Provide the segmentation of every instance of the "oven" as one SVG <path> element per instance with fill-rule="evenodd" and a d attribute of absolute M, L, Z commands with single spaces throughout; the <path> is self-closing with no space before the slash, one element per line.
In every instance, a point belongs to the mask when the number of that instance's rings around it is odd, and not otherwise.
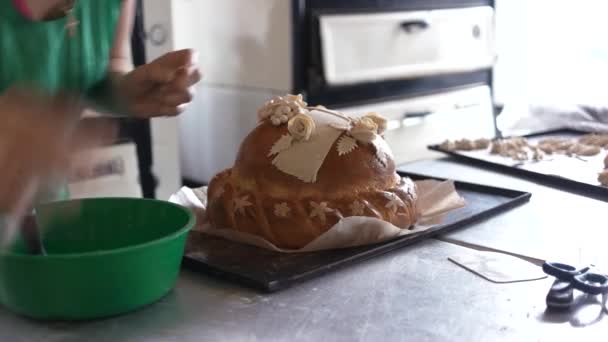
<path fill-rule="evenodd" d="M 180 116 L 181 164 L 184 177 L 197 183 L 207 182 L 217 172 L 232 165 L 241 141 L 256 124 L 255 110 L 272 96 L 301 92 L 311 105 L 320 104 L 357 115 L 374 110 L 390 118 L 390 130 L 385 136 L 394 151 L 397 163 L 435 156 L 426 146 L 449 138 L 472 137 L 493 137 L 496 133 L 493 105 L 492 70 L 495 61 L 494 34 L 495 7 L 493 0 L 253 0 L 245 2 L 241 0 L 201 0 L 194 2 L 173 1 L 183 7 L 173 11 L 180 14 L 180 22 L 173 27 L 173 36 L 185 45 L 197 47 L 201 52 L 201 63 L 205 76 L 191 113 Z"/>
<path fill-rule="evenodd" d="M 299 0 L 293 8 L 294 34 L 294 90 L 305 94 L 311 104 L 323 104 L 354 115 L 372 111 L 378 112 L 389 118 L 390 124 L 386 139 L 394 150 L 397 162 L 404 162 L 434 156 L 433 152 L 427 151 L 426 145 L 449 138 L 472 137 L 493 137 L 496 133 L 492 94 L 492 68 L 495 62 L 494 1 L 483 0 L 443 1 L 394 0 L 390 1 L 355 0 L 351 1 L 329 0 Z"/>

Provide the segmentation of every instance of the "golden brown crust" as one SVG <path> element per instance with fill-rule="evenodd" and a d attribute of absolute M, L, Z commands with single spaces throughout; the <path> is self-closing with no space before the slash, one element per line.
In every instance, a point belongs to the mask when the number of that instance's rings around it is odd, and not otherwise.
<path fill-rule="evenodd" d="M 215 227 L 228 228 L 260 236 L 282 248 L 301 248 L 332 227 L 343 217 L 356 216 L 365 216 L 378 218 L 389 222 L 400 228 L 408 228 L 415 224 L 417 217 L 416 201 L 417 197 L 415 184 L 408 178 L 403 178 L 395 187 L 368 191 L 328 200 L 323 197 L 304 197 L 276 198 L 262 190 L 252 191 L 239 188 L 230 169 L 219 174 L 211 181 L 208 192 L 209 200 L 207 211 L 207 220 Z M 289 208 L 289 215 L 282 216 L 277 213 L 277 205 Z M 327 211 L 320 215 L 318 208 L 325 203 Z M 234 204 L 238 201 L 246 205 L 241 208 Z"/>
<path fill-rule="evenodd" d="M 352 216 L 367 216 L 385 220 L 405 230 L 417 222 L 417 200 L 416 185 L 409 179 L 400 177 L 396 174 L 394 161 L 390 158 L 383 162 L 376 157 L 375 147 L 371 144 L 359 146 L 347 154 L 339 155 L 334 143 L 321 168 L 314 183 L 307 183 L 279 170 L 271 163 L 272 157 L 268 156 L 271 147 L 288 130 L 283 126 L 276 127 L 268 123 L 261 123 L 243 142 L 233 168 L 223 171 L 211 180 L 208 191 L 208 204 L 206 220 L 216 227 L 233 229 L 260 236 L 279 247 L 296 249 L 304 246 L 336 224 L 342 218 Z"/>
<path fill-rule="evenodd" d="M 317 181 L 313 183 L 305 183 L 293 176 L 282 172 L 271 163 L 272 158 L 268 154 L 273 144 L 283 135 L 287 133 L 285 125 L 277 127 L 267 122 L 263 122 L 245 138 L 238 155 L 233 170 L 234 179 L 244 188 L 252 187 L 261 189 L 280 198 L 286 198 L 308 196 L 314 197 L 319 196 L 340 198 L 347 194 L 369 191 L 375 189 L 388 189 L 396 186 L 399 181 L 393 160 L 389 159 L 385 165 L 375 157 L 375 149 L 371 144 L 362 145 L 345 155 L 339 155 L 334 145 L 327 156 L 317 176 Z"/>

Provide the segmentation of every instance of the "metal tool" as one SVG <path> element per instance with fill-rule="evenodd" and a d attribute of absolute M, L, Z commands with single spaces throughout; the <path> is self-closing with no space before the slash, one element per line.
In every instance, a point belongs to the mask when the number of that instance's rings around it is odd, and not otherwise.
<path fill-rule="evenodd" d="M 32 213 L 18 220 L 14 221 L 9 228 L 14 230 L 17 232 L 11 233 L 13 236 L 18 235 L 23 239 L 27 253 L 35 255 L 47 255 L 43 242 L 41 232 L 38 225 L 34 210 Z M 9 248 L 15 238 L 7 239 L 2 241 L 2 248 Z"/>
<path fill-rule="evenodd" d="M 593 265 L 579 269 L 567 264 L 552 262 L 545 262 L 542 267 L 543 271 L 547 274 L 556 278 L 547 295 L 546 299 L 547 307 L 553 309 L 563 310 L 571 308 L 575 302 L 574 289 L 589 295 L 602 295 L 602 309 L 608 313 L 606 306 L 608 290 L 608 275 L 601 274 L 593 271 Z"/>
<path fill-rule="evenodd" d="M 35 212 L 34 213 L 25 217 L 22 222 L 21 229 L 21 233 L 25 243 L 27 250 L 29 254 L 40 255 L 47 255 L 43 242 L 41 232 L 37 223 Z"/>
<path fill-rule="evenodd" d="M 28 215 L 28 207 L 31 211 L 30 203 L 32 203 L 38 191 L 40 182 L 38 177 L 32 177 L 27 184 L 21 195 L 17 200 L 14 206 L 14 210 L 2 216 L 3 220 L 3 231 L 0 231 L 0 249 L 5 249 L 9 247 L 20 233 L 22 233 L 22 225 L 26 216 Z"/>

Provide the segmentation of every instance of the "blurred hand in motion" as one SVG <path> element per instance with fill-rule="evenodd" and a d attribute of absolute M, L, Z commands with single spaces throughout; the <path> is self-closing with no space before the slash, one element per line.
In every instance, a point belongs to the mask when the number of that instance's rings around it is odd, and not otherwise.
<path fill-rule="evenodd" d="M 70 166 L 71 157 L 82 150 L 95 147 L 113 140 L 118 130 L 112 122 L 102 122 L 98 125 L 81 125 L 79 120 L 82 109 L 78 100 L 64 95 L 51 97 L 20 88 L 13 88 L 0 95 L 0 164 L 0 214 L 23 217 L 32 205 L 40 191 L 50 183 L 65 179 Z"/>
<path fill-rule="evenodd" d="M 142 118 L 161 116 L 174 116 L 180 114 L 192 100 L 194 95 L 194 87 L 201 79 L 200 69 L 196 65 L 196 54 L 191 50 L 187 49 L 168 53 L 149 63 L 139 67 L 125 75 L 120 82 L 118 95 L 123 97 L 128 111 L 134 116 Z"/>

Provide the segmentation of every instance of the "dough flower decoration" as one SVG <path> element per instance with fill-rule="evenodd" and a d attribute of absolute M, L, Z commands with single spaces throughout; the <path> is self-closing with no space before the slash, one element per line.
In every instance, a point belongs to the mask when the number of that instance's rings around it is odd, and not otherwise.
<path fill-rule="evenodd" d="M 364 145 L 369 144 L 377 144 L 376 137 L 383 134 L 387 128 L 387 119 L 374 112 L 372 113 L 368 113 L 359 118 L 349 118 L 348 126 L 344 129 L 347 134 L 342 136 L 338 142 L 337 148 L 339 156 L 345 155 L 351 152 L 358 147 L 357 141 L 358 142 Z M 379 160 L 383 161 L 385 159 L 380 148 L 377 145 L 376 148 Z M 340 127 L 334 127 L 340 130 Z"/>
<path fill-rule="evenodd" d="M 308 141 L 316 128 L 314 120 L 307 114 L 297 114 L 288 121 L 288 134 L 285 134 L 273 144 L 267 156 L 273 156 L 289 149 L 294 142 Z"/>
<path fill-rule="evenodd" d="M 328 203 L 326 202 L 319 202 L 319 203 L 311 201 L 310 203 L 309 203 L 312 209 L 311 210 L 309 216 L 311 218 L 317 218 L 322 222 L 326 222 L 327 217 L 325 216 L 329 213 L 333 213 L 333 209 L 328 207 Z"/>
<path fill-rule="evenodd" d="M 285 218 L 289 217 L 290 213 L 291 213 L 291 209 L 287 203 L 283 202 L 279 204 L 275 204 L 274 208 L 274 212 L 275 216 Z"/>
<path fill-rule="evenodd" d="M 302 95 L 290 95 L 283 96 L 278 96 L 266 102 L 258 111 L 258 117 L 259 121 L 269 120 L 273 125 L 278 126 L 288 123 L 290 119 L 299 114 L 305 114 L 309 112 L 307 104 L 303 99 Z"/>
<path fill-rule="evenodd" d="M 233 201 L 233 206 L 235 214 L 236 213 L 245 214 L 245 208 L 251 206 L 252 204 L 249 199 L 249 195 L 246 195 L 242 197 L 235 197 Z"/>
<path fill-rule="evenodd" d="M 382 116 L 375 112 L 370 112 L 363 116 L 363 118 L 368 118 L 372 120 L 377 126 L 377 134 L 381 135 L 384 134 L 387 129 L 388 124 L 386 118 Z"/>
<path fill-rule="evenodd" d="M 393 212 L 397 212 L 400 207 L 404 207 L 406 205 L 405 204 L 398 196 L 393 193 L 389 192 L 385 192 L 383 195 L 388 201 L 385 207 L 393 211 Z"/>
<path fill-rule="evenodd" d="M 303 140 L 305 141 L 309 140 L 315 129 L 315 123 L 313 119 L 309 115 L 305 114 L 297 114 L 288 121 L 288 130 L 294 140 L 299 141 Z"/>
<path fill-rule="evenodd" d="M 378 133 L 378 125 L 369 117 L 362 117 L 354 121 L 348 133 L 352 137 L 358 141 L 364 144 L 368 144 L 372 142 L 376 137 Z"/>

